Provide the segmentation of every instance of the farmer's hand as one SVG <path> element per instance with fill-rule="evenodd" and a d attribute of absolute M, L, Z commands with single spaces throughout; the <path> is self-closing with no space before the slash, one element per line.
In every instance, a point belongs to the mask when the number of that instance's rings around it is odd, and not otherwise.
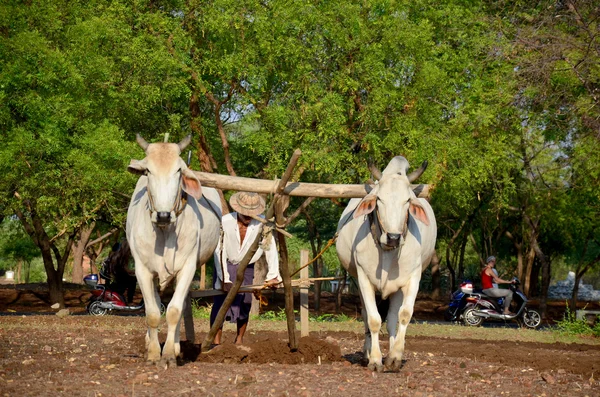
<path fill-rule="evenodd" d="M 223 286 L 223 290 L 226 292 L 227 292 L 232 288 L 233 284 L 234 283 L 229 282 L 225 282 Z"/>
<path fill-rule="evenodd" d="M 276 289 L 278 284 L 281 282 L 276 278 L 273 278 L 273 279 L 266 281 L 265 284 L 272 289 Z"/>

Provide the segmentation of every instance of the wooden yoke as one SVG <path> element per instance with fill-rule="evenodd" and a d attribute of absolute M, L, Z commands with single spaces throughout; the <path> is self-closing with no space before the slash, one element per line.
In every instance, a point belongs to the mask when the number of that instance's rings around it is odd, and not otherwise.
<path fill-rule="evenodd" d="M 283 182 L 284 186 L 280 194 L 290 196 L 329 198 L 362 198 L 372 190 L 373 186 L 369 184 L 322 184 L 316 183 L 294 182 L 284 183 L 284 178 L 278 181 L 257 179 L 194 171 L 203 186 L 226 190 L 247 191 L 265 194 L 274 194 Z M 430 194 L 430 185 L 426 184 L 412 184 L 411 186 L 418 198 L 428 198 Z M 274 183 L 278 183 L 276 188 Z"/>

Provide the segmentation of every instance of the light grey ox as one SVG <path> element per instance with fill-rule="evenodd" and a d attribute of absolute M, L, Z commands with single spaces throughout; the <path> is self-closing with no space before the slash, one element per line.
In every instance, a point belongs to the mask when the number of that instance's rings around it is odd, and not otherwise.
<path fill-rule="evenodd" d="M 135 263 L 135 271 L 145 304 L 147 328 L 146 341 L 146 357 L 149 362 L 166 366 L 175 365 L 180 352 L 180 325 L 184 303 L 198 263 L 205 263 L 212 255 L 218 243 L 222 211 L 219 196 L 215 189 L 202 187 L 200 182 L 179 155 L 191 141 L 190 135 L 179 143 L 148 143 L 138 133 L 137 141 L 147 155 L 142 161 L 132 160 L 128 167 L 129 171 L 141 175 L 137 183 L 128 209 L 126 231 L 127 237 Z M 166 312 L 167 334 L 161 357 L 158 330 L 161 314 L 159 308 L 160 300 L 158 289 L 163 290 L 175 280 L 174 292 Z"/>
<path fill-rule="evenodd" d="M 396 371 L 400 369 L 404 350 L 406 330 L 412 316 L 422 271 L 428 266 L 434 254 L 437 231 L 435 216 L 431 207 L 425 199 L 417 198 L 410 184 L 422 174 L 427 166 L 426 162 L 417 170 L 408 175 L 409 163 L 403 156 L 394 157 L 383 172 L 372 170 L 375 177 L 379 179 L 372 191 L 362 199 L 351 199 L 338 224 L 337 252 L 343 266 L 358 282 L 362 304 L 362 313 L 365 326 L 365 342 L 363 350 L 370 370 L 383 371 L 382 354 L 379 344 L 379 336 L 382 320 L 376 305 L 375 291 L 380 291 L 383 299 L 390 299 L 387 317 L 387 328 L 389 335 L 389 351 L 385 363 L 386 368 Z"/>

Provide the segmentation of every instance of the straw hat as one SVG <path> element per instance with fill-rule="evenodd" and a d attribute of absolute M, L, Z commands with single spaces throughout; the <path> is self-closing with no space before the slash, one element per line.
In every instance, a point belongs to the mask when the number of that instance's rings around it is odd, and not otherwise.
<path fill-rule="evenodd" d="M 252 192 L 239 192 L 230 197 L 229 202 L 231 206 L 236 212 L 246 216 L 257 215 L 261 214 L 265 209 L 265 201 L 258 193 Z"/>

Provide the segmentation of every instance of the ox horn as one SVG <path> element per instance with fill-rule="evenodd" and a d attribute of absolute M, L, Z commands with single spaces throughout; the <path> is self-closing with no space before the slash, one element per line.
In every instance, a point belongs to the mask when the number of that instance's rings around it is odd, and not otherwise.
<path fill-rule="evenodd" d="M 421 167 L 414 171 L 408 175 L 407 176 L 408 179 L 411 183 L 418 179 L 423 173 L 426 169 L 428 165 L 428 161 L 426 160 L 422 163 Z"/>
<path fill-rule="evenodd" d="M 136 133 L 136 140 L 140 147 L 145 151 L 146 151 L 149 144 L 139 133 Z"/>
<path fill-rule="evenodd" d="M 188 135 L 180 142 L 178 144 L 180 151 L 183 151 L 191 142 L 191 135 Z"/>
<path fill-rule="evenodd" d="M 372 159 L 370 159 L 368 163 L 368 167 L 374 178 L 377 180 L 381 179 L 382 175 L 381 171 L 376 167 Z"/>

